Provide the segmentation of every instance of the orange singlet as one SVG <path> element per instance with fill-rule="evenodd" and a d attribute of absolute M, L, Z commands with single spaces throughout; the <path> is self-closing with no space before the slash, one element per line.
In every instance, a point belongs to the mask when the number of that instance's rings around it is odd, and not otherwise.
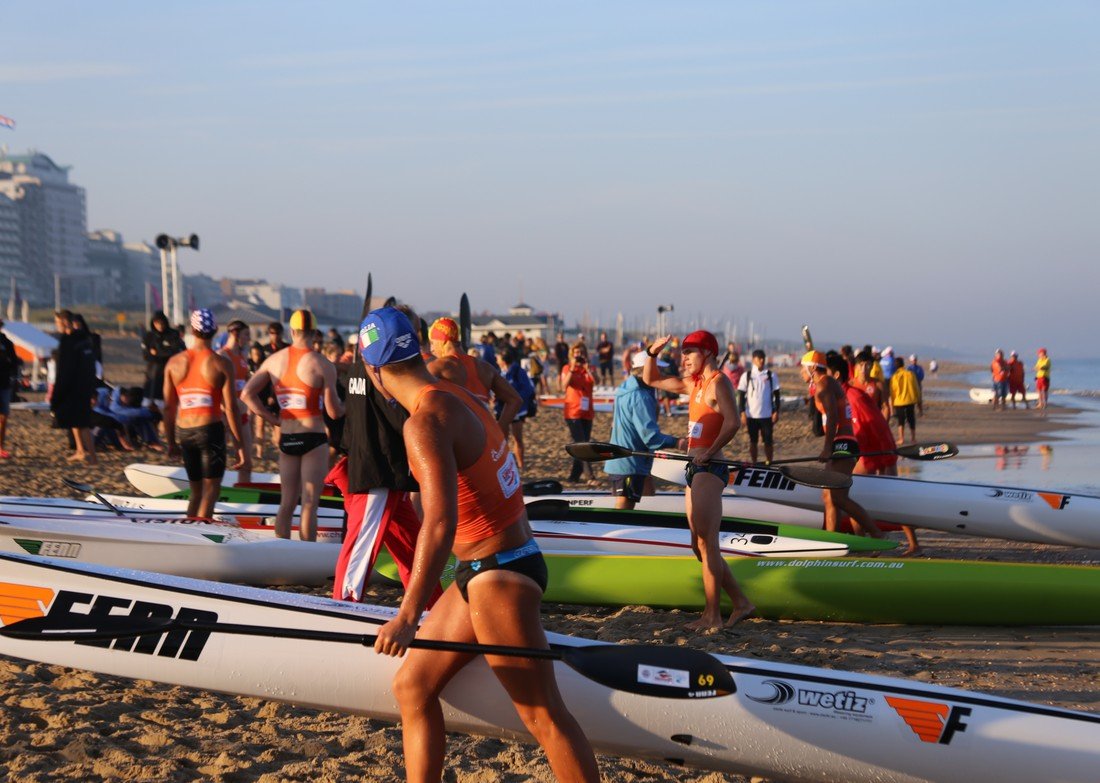
<path fill-rule="evenodd" d="M 425 395 L 430 392 L 445 392 L 454 395 L 476 415 L 484 428 L 486 439 L 482 454 L 472 465 L 458 471 L 458 518 L 454 542 L 461 544 L 474 543 L 485 539 L 507 528 L 518 520 L 525 509 L 519 470 L 502 432 L 495 420 L 468 390 L 445 380 L 439 380 L 433 385 L 428 385 L 420 390 L 411 413 L 416 413 Z M 413 469 L 414 479 L 421 480 Z"/>
<path fill-rule="evenodd" d="M 718 377 L 723 377 L 721 372 L 715 372 L 710 379 L 697 384 L 690 398 L 688 414 L 689 422 L 687 447 L 689 452 L 696 448 L 709 448 L 714 442 L 724 422 L 724 417 L 720 412 L 710 407 L 705 401 L 705 391 Z"/>
<path fill-rule="evenodd" d="M 187 373 L 177 386 L 180 414 L 190 416 L 205 416 L 215 419 L 220 419 L 222 412 L 222 388 L 213 386 L 203 375 L 201 371 L 207 360 L 215 354 L 209 349 L 187 349 L 188 369 Z"/>
<path fill-rule="evenodd" d="M 281 378 L 276 381 L 274 390 L 280 409 L 280 420 L 316 418 L 321 418 L 321 400 L 323 387 L 312 387 L 297 375 L 297 369 L 302 357 L 310 353 L 312 349 L 291 346 L 286 349 L 288 353 L 287 366 Z"/>
<path fill-rule="evenodd" d="M 490 400 L 490 392 L 483 384 L 480 379 L 477 368 L 477 360 L 473 357 L 461 352 L 457 352 L 453 355 L 459 360 L 466 372 L 466 381 L 465 388 L 487 407 Z"/>
<path fill-rule="evenodd" d="M 854 429 L 852 423 L 852 416 L 850 404 L 848 403 L 846 394 L 843 393 L 843 387 L 841 387 L 843 403 L 841 417 L 838 421 L 835 438 L 845 437 L 854 438 Z M 823 426 L 828 426 L 828 412 L 825 411 L 815 393 L 814 398 L 815 406 L 822 416 L 822 422 Z M 835 381 L 838 385 L 840 381 Z"/>

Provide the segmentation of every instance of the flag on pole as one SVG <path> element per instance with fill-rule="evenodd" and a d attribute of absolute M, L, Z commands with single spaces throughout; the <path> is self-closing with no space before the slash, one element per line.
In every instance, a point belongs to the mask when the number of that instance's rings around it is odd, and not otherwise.
<path fill-rule="evenodd" d="M 10 129 L 14 130 L 16 124 L 14 120 L 6 116 L 0 115 L 0 126 L 6 127 Z"/>

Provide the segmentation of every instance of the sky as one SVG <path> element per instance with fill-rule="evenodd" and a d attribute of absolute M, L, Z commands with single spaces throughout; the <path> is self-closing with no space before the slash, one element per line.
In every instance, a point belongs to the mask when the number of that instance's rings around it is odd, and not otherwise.
<path fill-rule="evenodd" d="M 943 346 L 974 355 L 1046 345 L 1054 356 L 1096 356 L 1100 226 L 1100 4 L 1093 2 L 556 2 L 552 3 L 462 2 L 63 2 L 7 0 L 0 51 L 0 114 L 17 120 L 14 132 L 0 127 L 0 145 L 45 151 L 87 190 L 88 228 L 120 230 L 127 241 L 199 233 L 201 253 L 180 252 L 184 271 L 362 291 L 369 271 L 377 293 L 391 293 L 423 310 L 452 310 L 466 290 L 476 311 L 501 312 L 518 301 L 609 327 L 621 312 L 629 325 L 655 322 L 658 305 L 673 305 L 676 327 L 754 328 L 770 338 L 796 339 L 807 322 L 819 341 Z"/>

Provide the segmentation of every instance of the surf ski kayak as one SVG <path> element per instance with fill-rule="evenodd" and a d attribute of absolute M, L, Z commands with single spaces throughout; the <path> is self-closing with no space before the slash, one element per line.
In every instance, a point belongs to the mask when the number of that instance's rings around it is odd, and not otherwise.
<path fill-rule="evenodd" d="M 67 560 L 129 568 L 139 567 L 168 574 L 257 585 L 322 585 L 333 577 L 340 543 L 314 543 L 277 539 L 266 533 L 244 530 L 235 524 L 191 519 L 145 517 L 123 518 L 113 515 L 44 515 L 0 513 L 0 551 L 55 557 Z"/>
<path fill-rule="evenodd" d="M 92 496 L 85 500 L 40 497 L 2 496 L 0 500 L 0 513 L 8 513 L 67 516 L 81 516 L 90 515 L 94 517 L 117 516 Z M 194 521 L 186 518 L 187 501 L 102 494 L 105 499 L 129 517 L 155 517 L 162 520 L 183 520 L 189 524 Z M 279 506 L 268 504 L 220 504 L 215 505 L 214 521 L 235 523 L 238 527 L 274 537 L 274 520 Z M 317 541 L 338 542 L 342 539 L 343 510 L 320 508 L 318 512 Z M 297 536 L 297 510 L 292 521 L 292 535 Z"/>
<path fill-rule="evenodd" d="M 190 485 L 184 468 L 178 466 L 143 463 L 135 463 L 127 466 L 124 470 L 125 478 L 139 491 L 154 498 L 171 493 L 189 489 Z M 279 475 L 274 473 L 252 472 L 252 481 L 258 483 L 280 483 Z M 238 482 L 238 473 L 228 469 L 222 479 L 223 486 L 232 486 Z"/>
<path fill-rule="evenodd" d="M 982 404 L 992 404 L 994 397 L 993 392 L 991 388 L 977 387 L 969 389 L 969 397 L 974 402 Z M 1017 397 L 1022 397 L 1028 402 L 1038 402 L 1039 396 L 1038 391 L 1030 391 L 1022 395 L 1017 392 Z M 1011 400 L 1012 395 L 1008 395 L 1005 400 Z"/>
<path fill-rule="evenodd" d="M 1039 543 L 1100 548 L 1100 496 L 992 485 L 926 481 L 896 477 L 855 475 L 849 494 L 877 520 L 963 534 Z M 732 468 L 727 494 L 786 504 L 811 511 L 823 510 L 821 491 L 793 483 L 776 471 L 762 467 Z M 682 462 L 656 458 L 652 474 L 667 481 L 683 483 Z"/>
<path fill-rule="evenodd" d="M 743 591 L 757 607 L 757 616 L 773 620 L 805 620 L 839 622 L 987 626 L 1100 625 L 1100 567 L 935 560 L 840 558 L 725 558 Z M 551 551 L 548 544 L 545 553 L 550 581 L 543 600 L 559 603 L 615 607 L 633 605 L 700 610 L 704 603 L 701 566 L 694 557 L 641 557 L 614 555 L 581 555 Z M 383 552 L 376 567 L 382 576 L 396 581 L 396 568 Z M 452 563 L 443 574 L 447 583 L 453 578 Z"/>
<path fill-rule="evenodd" d="M 1036 780 L 1081 783 L 1095 781 L 1100 761 L 1100 716 L 918 682 L 721 655 L 714 656 L 734 679 L 735 692 L 712 698 L 664 698 L 608 688 L 557 662 L 554 670 L 564 700 L 597 751 L 620 756 L 660 760 L 725 773 L 792 781 L 879 783 L 962 780 L 1031 783 Z M 135 639 L 77 643 L 0 637 L 0 654 L 37 662 L 236 695 L 286 701 L 309 708 L 351 713 L 391 722 L 400 720 L 390 684 L 401 659 L 377 655 L 361 645 L 236 635 L 195 630 L 162 632 Z M 325 598 L 0 553 L 0 621 L 6 626 L 24 618 L 98 614 L 168 617 L 369 635 L 395 614 L 392 608 L 338 602 Z M 441 695 L 448 731 L 531 741 L 498 682 L 480 657 L 461 670 Z M 593 640 L 549 633 L 550 644 L 564 651 L 593 644 Z"/>
<path fill-rule="evenodd" d="M 652 531 L 644 535 L 677 542 L 680 547 L 688 546 L 686 517 L 684 513 L 661 512 L 570 506 L 561 500 L 530 500 L 527 505 L 528 515 L 537 532 L 550 539 L 552 531 L 547 525 L 557 525 L 570 536 L 627 539 L 642 535 L 641 531 Z M 753 554 L 767 556 L 806 556 L 811 550 L 821 547 L 821 552 L 815 556 L 833 556 L 825 553 L 832 549 L 839 557 L 841 546 L 851 553 L 881 552 L 896 548 L 898 544 L 894 541 L 831 532 L 799 526 L 730 517 L 723 517 L 720 526 L 721 541 L 732 548 L 748 546 L 755 550 Z M 801 553 L 783 554 L 784 547 L 797 546 Z M 565 546 L 551 546 L 551 542 L 545 542 L 543 547 L 567 552 Z M 645 554 L 641 551 L 621 551 L 617 554 Z"/>

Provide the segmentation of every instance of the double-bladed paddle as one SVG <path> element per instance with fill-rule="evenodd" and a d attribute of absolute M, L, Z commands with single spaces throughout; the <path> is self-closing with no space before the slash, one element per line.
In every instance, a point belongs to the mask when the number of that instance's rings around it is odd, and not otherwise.
<path fill-rule="evenodd" d="M 553 649 L 515 647 L 414 638 L 410 646 L 415 648 L 485 655 L 559 660 L 587 678 L 612 689 L 662 698 L 685 699 L 709 698 L 732 694 L 737 690 L 728 668 L 711 654 L 685 647 L 635 644 L 601 644 Z M 35 641 L 81 641 L 136 637 L 182 630 L 354 644 L 372 647 L 378 635 L 306 629 L 152 617 L 66 615 L 62 617 L 47 616 L 27 619 L 0 628 L 0 636 Z"/>
<path fill-rule="evenodd" d="M 955 456 L 960 452 L 955 445 L 945 442 L 939 443 L 912 444 L 899 447 L 895 449 L 862 453 L 858 456 L 866 457 L 896 454 L 900 457 L 921 461 L 936 461 L 950 458 Z M 801 462 L 819 461 L 819 456 L 807 456 L 773 461 L 769 463 L 769 467 Z M 843 459 L 847 457 L 835 456 L 830 459 Z"/>
<path fill-rule="evenodd" d="M 639 457 L 685 461 L 692 461 L 692 457 L 680 453 L 636 451 L 610 443 L 600 442 L 568 443 L 565 448 L 570 455 L 583 461 L 601 461 L 632 457 Z M 828 489 L 846 489 L 852 485 L 851 477 L 840 472 L 811 467 L 783 467 L 773 468 L 793 482 L 812 487 Z M 770 467 L 758 466 L 746 462 L 717 458 L 712 458 L 710 462 L 740 468 L 774 469 Z"/>

